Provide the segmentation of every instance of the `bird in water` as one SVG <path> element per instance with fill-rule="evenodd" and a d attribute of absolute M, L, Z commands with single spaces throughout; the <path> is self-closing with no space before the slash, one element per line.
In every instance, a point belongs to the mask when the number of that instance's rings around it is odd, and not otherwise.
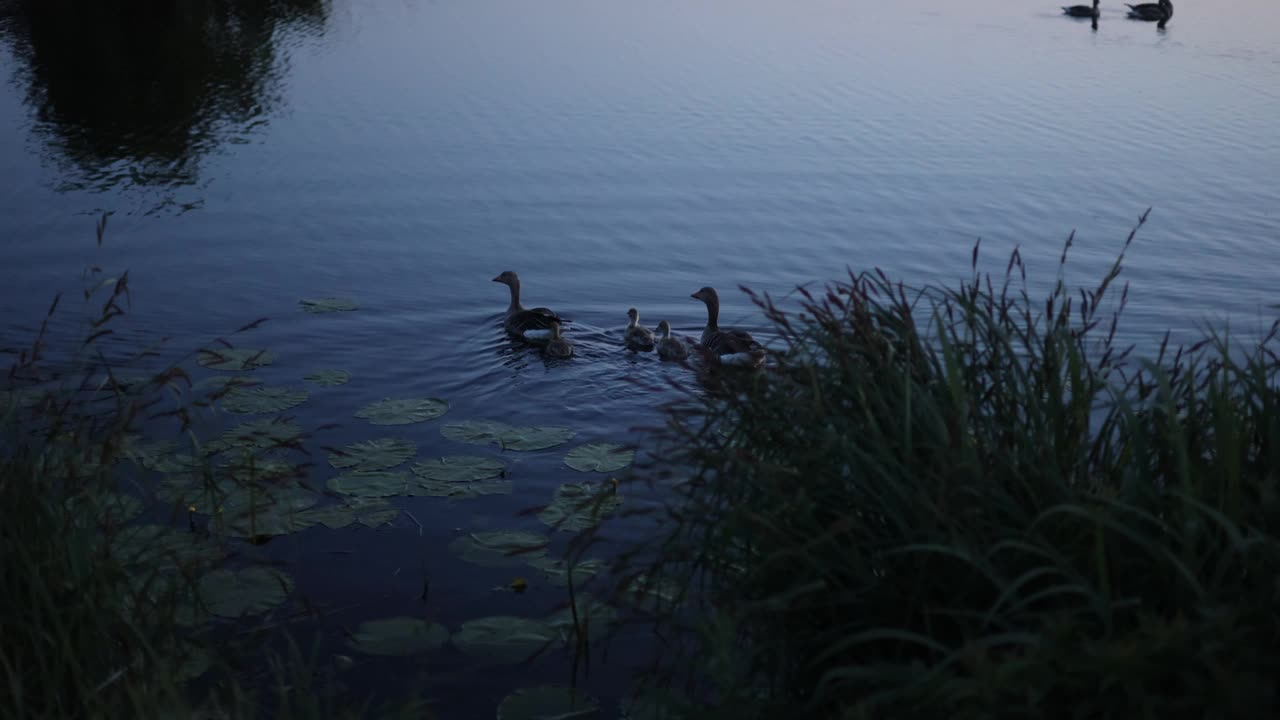
<path fill-rule="evenodd" d="M 1074 17 L 1089 18 L 1097 18 L 1099 14 L 1099 6 L 1100 0 L 1093 0 L 1092 7 L 1085 5 L 1062 6 L 1064 14 Z"/>
<path fill-rule="evenodd" d="M 508 285 L 510 293 L 510 303 L 504 319 L 504 328 L 510 336 L 530 342 L 544 342 L 552 338 L 552 325 L 570 322 L 546 307 L 524 308 L 520 301 L 520 278 L 514 271 L 507 270 L 492 279 L 492 281 Z"/>
<path fill-rule="evenodd" d="M 1172 18 L 1174 9 L 1171 0 L 1159 0 L 1159 3 L 1125 4 L 1129 9 L 1127 17 L 1131 19 L 1146 21 L 1158 21 L 1162 25 Z"/>
<path fill-rule="evenodd" d="M 561 327 L 560 323 L 556 322 L 551 325 L 550 331 L 552 335 L 542 351 L 549 357 L 565 359 L 572 357 L 574 353 L 574 346 L 561 336 Z"/>
<path fill-rule="evenodd" d="M 660 359 L 668 361 L 680 361 L 687 358 L 687 350 L 683 342 L 671 336 L 671 328 L 668 320 L 661 320 L 657 326 L 658 339 L 656 345 L 657 353 Z"/>
<path fill-rule="evenodd" d="M 718 327 L 719 301 L 716 291 L 710 287 L 704 287 L 690 296 L 703 302 L 707 306 L 708 320 L 701 337 L 701 344 L 719 364 L 749 367 L 759 367 L 765 362 L 765 349 L 747 331 Z"/>
<path fill-rule="evenodd" d="M 653 332 L 639 323 L 639 316 L 637 308 L 630 308 L 627 312 L 629 323 L 625 332 L 624 340 L 627 348 L 634 352 L 647 352 L 654 350 L 655 340 Z"/>

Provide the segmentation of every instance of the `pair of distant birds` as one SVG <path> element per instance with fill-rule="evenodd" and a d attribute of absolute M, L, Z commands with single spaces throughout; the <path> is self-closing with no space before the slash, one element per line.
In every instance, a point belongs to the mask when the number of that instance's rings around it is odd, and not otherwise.
<path fill-rule="evenodd" d="M 1158 22 L 1161 27 L 1173 17 L 1173 5 L 1171 0 L 1160 0 L 1156 3 L 1145 3 L 1136 5 L 1126 4 L 1129 9 L 1127 17 L 1131 19 Z M 1084 5 L 1063 6 L 1064 14 L 1075 17 L 1088 17 L 1096 19 L 1099 15 L 1099 0 L 1093 0 L 1092 7 Z"/>
<path fill-rule="evenodd" d="M 551 357 L 566 358 L 573 356 L 573 346 L 561 336 L 561 324 L 569 322 L 546 307 L 524 308 L 520 300 L 520 278 L 515 272 L 508 270 L 491 279 L 509 287 L 510 301 L 504 320 L 504 329 L 512 337 L 543 346 L 543 352 Z M 765 350 L 748 332 L 729 328 L 722 328 L 718 326 L 719 299 L 714 288 L 704 287 L 690 296 L 706 304 L 708 321 L 699 341 L 708 358 L 720 365 L 759 367 L 765 360 Z M 629 322 L 624 335 L 624 346 L 635 352 L 656 351 L 663 360 L 681 361 L 687 357 L 687 350 L 680 340 L 671 336 L 670 324 L 664 319 L 657 325 L 658 335 L 639 323 L 639 313 L 634 307 L 627 310 Z"/>

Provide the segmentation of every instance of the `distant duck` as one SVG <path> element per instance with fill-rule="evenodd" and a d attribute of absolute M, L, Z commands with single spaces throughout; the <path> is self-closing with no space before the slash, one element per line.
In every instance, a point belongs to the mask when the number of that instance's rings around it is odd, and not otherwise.
<path fill-rule="evenodd" d="M 647 328 L 639 324 L 639 318 L 638 309 L 630 308 L 627 312 L 629 321 L 624 338 L 626 347 L 634 352 L 648 352 L 654 350 L 655 340 L 653 332 Z"/>
<path fill-rule="evenodd" d="M 1082 5 L 1066 6 L 1062 7 L 1064 14 L 1074 17 L 1082 17 L 1097 18 L 1099 14 L 1099 6 L 1100 0 L 1093 0 L 1092 7 Z"/>
<path fill-rule="evenodd" d="M 561 337 L 561 325 L 557 322 L 553 322 L 550 329 L 551 337 L 547 344 L 544 346 L 543 351 L 547 356 L 565 359 L 572 357 L 574 353 L 574 346 Z"/>
<path fill-rule="evenodd" d="M 1159 3 L 1145 3 L 1136 5 L 1126 4 L 1129 9 L 1127 18 L 1146 21 L 1158 21 L 1162 24 L 1172 18 L 1174 9 L 1171 0 L 1159 0 Z"/>
<path fill-rule="evenodd" d="M 716 292 L 712 287 L 704 287 L 690 296 L 705 302 L 709 318 L 701 337 L 701 345 L 722 365 L 757 367 L 763 364 L 765 359 L 765 349 L 746 331 L 731 329 L 723 329 L 718 326 L 719 300 Z"/>
<path fill-rule="evenodd" d="M 671 328 L 668 321 L 662 319 L 657 326 L 657 332 L 659 336 L 656 346 L 658 356 L 663 360 L 670 361 L 679 361 L 687 359 L 687 350 L 683 342 L 671 336 Z"/>
<path fill-rule="evenodd" d="M 503 272 L 491 281 L 508 285 L 511 299 L 504 322 L 504 328 L 508 334 L 516 338 L 534 342 L 544 342 L 552 338 L 552 325 L 569 322 L 546 307 L 527 309 L 520 304 L 520 278 L 515 272 L 508 270 Z"/>

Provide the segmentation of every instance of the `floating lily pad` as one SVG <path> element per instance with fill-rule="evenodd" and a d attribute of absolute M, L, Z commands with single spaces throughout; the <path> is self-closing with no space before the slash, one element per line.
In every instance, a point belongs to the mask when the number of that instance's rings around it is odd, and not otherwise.
<path fill-rule="evenodd" d="M 574 610 L 567 607 L 543 619 L 546 624 L 564 634 L 565 637 L 572 637 L 577 628 L 582 628 L 592 640 L 604 637 L 617 618 L 617 611 L 602 601 L 589 594 L 580 593 L 576 595 L 576 624 Z"/>
<path fill-rule="evenodd" d="M 216 517 L 214 527 L 231 536 L 250 537 L 282 535 L 303 530 L 314 524 L 304 511 L 317 504 L 319 496 L 315 493 L 300 487 L 263 489 L 245 488 L 233 494 L 222 504 Z"/>
<path fill-rule="evenodd" d="M 532 619 L 512 616 L 497 616 L 465 621 L 451 639 L 452 644 L 466 655 L 496 663 L 520 663 L 549 644 L 558 643 L 560 635 L 557 630 L 544 622 Z"/>
<path fill-rule="evenodd" d="M 460 483 L 464 483 L 489 479 L 503 475 L 505 468 L 504 463 L 495 459 L 473 456 L 447 456 L 414 464 L 411 469 L 415 475 L 426 480 Z"/>
<path fill-rule="evenodd" d="M 549 538 L 539 534 L 515 531 L 494 531 L 473 533 L 459 537 L 450 543 L 449 548 L 456 555 L 465 561 L 487 566 L 509 566 L 522 564 L 545 555 Z"/>
<path fill-rule="evenodd" d="M 353 311 L 359 309 L 358 305 L 353 299 L 342 297 L 323 297 L 321 298 L 311 298 L 299 300 L 299 304 L 304 311 L 311 313 L 324 313 L 346 311 Z"/>
<path fill-rule="evenodd" d="M 567 587 L 569 578 L 569 566 L 565 560 L 544 557 L 530 561 L 529 565 L 543 572 L 551 583 L 559 587 Z M 592 559 L 577 562 L 573 568 L 573 582 L 575 587 L 580 587 L 604 569 L 604 562 L 597 559 Z"/>
<path fill-rule="evenodd" d="M 282 412 L 301 404 L 309 398 L 309 391 L 281 386 L 259 386 L 247 388 L 236 388 L 228 392 L 221 400 L 222 407 L 229 412 L 240 414 L 275 413 Z"/>
<path fill-rule="evenodd" d="M 330 453 L 328 460 L 334 468 L 365 471 L 390 469 L 404 463 L 417 453 L 417 444 L 411 441 L 389 437 L 356 443 L 346 446 L 341 453 Z"/>
<path fill-rule="evenodd" d="M 449 402 L 434 398 L 415 398 L 413 399 L 386 399 L 369 404 L 355 413 L 355 417 L 369 420 L 373 425 L 401 425 L 427 421 L 443 415 L 449 408 Z"/>
<path fill-rule="evenodd" d="M 121 525 L 141 514 L 144 508 L 142 501 L 132 495 L 116 492 L 84 492 L 69 498 L 65 503 L 67 508 L 76 515 L 78 524 L 85 527 L 100 525 L 108 526 Z"/>
<path fill-rule="evenodd" d="M 195 455 L 179 452 L 176 444 L 170 441 L 164 441 L 157 443 L 143 443 L 132 445 L 125 454 L 143 468 L 162 473 L 191 473 L 200 469 L 204 463 Z"/>
<path fill-rule="evenodd" d="M 553 502 L 538 514 L 538 518 L 547 525 L 565 531 L 581 531 L 599 524 L 604 518 L 615 513 L 621 507 L 621 499 L 611 487 L 607 489 L 599 483 L 567 483 L 558 488 Z"/>
<path fill-rule="evenodd" d="M 274 360 L 274 355 L 270 352 L 265 350 L 248 348 L 218 348 L 202 350 L 197 354 L 197 362 L 202 366 L 216 370 L 245 371 L 271 364 Z"/>
<path fill-rule="evenodd" d="M 566 465 L 573 469 L 583 472 L 612 472 L 626 467 L 633 462 L 635 453 L 621 445 L 610 443 L 591 443 L 574 448 L 566 456 L 564 461 Z"/>
<path fill-rule="evenodd" d="M 343 502 L 309 510 L 302 514 L 308 522 L 321 524 L 331 529 L 337 530 L 358 523 L 370 528 L 377 527 L 391 522 L 398 516 L 400 509 L 379 498 L 368 498 L 352 497 Z"/>
<path fill-rule="evenodd" d="M 569 428 L 549 426 L 516 427 L 493 421 L 467 421 L 445 425 L 442 429 L 442 433 L 447 439 L 473 444 L 496 444 L 506 450 L 529 451 L 544 449 L 565 443 L 572 439 L 576 433 Z"/>
<path fill-rule="evenodd" d="M 220 560 L 225 556 L 223 550 L 214 543 L 195 533 L 178 531 L 160 525 L 136 525 L 124 528 L 111 539 L 111 549 L 116 558 L 126 566 L 144 567 L 150 570 L 162 571 Z"/>
<path fill-rule="evenodd" d="M 443 497 L 452 500 L 470 499 L 490 495 L 510 495 L 513 491 L 513 482 L 504 480 L 489 480 L 461 483 L 442 481 L 419 480 L 414 483 L 416 487 L 412 494 L 435 497 Z"/>
<path fill-rule="evenodd" d="M 598 705 L 595 700 L 581 691 L 559 686 L 539 686 L 518 690 L 504 698 L 497 709 L 497 720 L 595 720 L 601 716 Z"/>
<path fill-rule="evenodd" d="M 391 617 L 361 623 L 354 635 L 349 639 L 347 644 L 354 649 L 368 654 L 387 656 L 404 656 L 416 654 L 440 648 L 449 638 L 449 633 L 443 626 L 420 619 L 408 617 Z"/>
<path fill-rule="evenodd" d="M 292 591 L 294 584 L 292 578 L 286 573 L 268 568 L 252 567 L 239 570 L 220 569 L 205 575 L 198 584 L 200 597 L 208 611 L 219 616 L 233 618 L 263 613 L 283 603 Z"/>
<path fill-rule="evenodd" d="M 270 481 L 279 481 L 291 476 L 300 475 L 301 469 L 293 463 L 279 458 L 263 457 L 247 453 L 231 462 L 220 464 L 219 469 L 227 476 L 244 485 L 259 484 Z"/>
<path fill-rule="evenodd" d="M 311 373 L 303 377 L 303 379 L 314 384 L 325 387 L 329 387 L 342 385 L 348 382 L 351 378 L 351 374 L 343 370 L 319 370 Z"/>
<path fill-rule="evenodd" d="M 226 431 L 218 438 L 206 443 L 204 450 L 209 453 L 224 452 L 231 449 L 268 449 L 294 446 L 300 442 L 303 436 L 302 428 L 296 422 L 275 418 L 267 418 L 242 423 Z"/>
<path fill-rule="evenodd" d="M 404 472 L 378 471 L 353 471 L 330 478 L 326 487 L 335 492 L 355 497 L 376 498 L 415 494 L 410 486 L 410 475 Z"/>

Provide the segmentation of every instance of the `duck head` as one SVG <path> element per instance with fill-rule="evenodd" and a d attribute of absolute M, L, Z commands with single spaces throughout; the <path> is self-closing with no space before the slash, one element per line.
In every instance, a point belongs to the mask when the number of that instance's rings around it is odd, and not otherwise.
<path fill-rule="evenodd" d="M 718 296 L 715 290 L 707 285 L 691 295 L 692 298 L 698 299 L 709 304 L 718 302 Z"/>
<path fill-rule="evenodd" d="M 669 322 L 666 320 L 662 320 L 657 324 L 656 329 L 659 335 L 663 337 L 670 337 L 671 329 Z"/>
<path fill-rule="evenodd" d="M 492 281 L 512 286 L 519 284 L 519 279 L 517 273 L 508 269 L 492 279 Z"/>
<path fill-rule="evenodd" d="M 639 320 L 639 316 L 637 308 L 629 308 L 626 313 L 629 319 L 629 326 L 633 327 L 638 325 Z"/>

